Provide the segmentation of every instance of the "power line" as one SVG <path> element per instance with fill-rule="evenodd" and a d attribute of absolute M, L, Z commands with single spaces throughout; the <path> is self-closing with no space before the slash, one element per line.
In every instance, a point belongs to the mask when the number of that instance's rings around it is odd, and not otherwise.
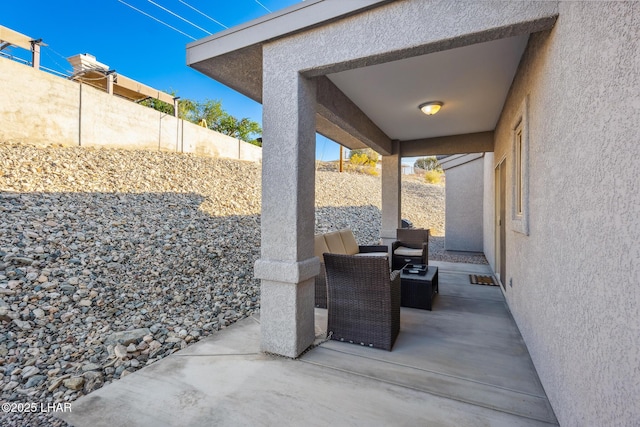
<path fill-rule="evenodd" d="M 191 22 L 179 15 L 166 8 L 151 0 L 147 0 L 148 2 L 174 16 L 189 24 L 202 31 L 208 34 L 209 35 L 213 34 L 212 33 L 206 30 Z"/>
<path fill-rule="evenodd" d="M 49 50 L 57 55 L 63 59 L 68 60 L 60 54 L 54 50 L 47 46 L 44 46 L 44 47 L 43 51 L 45 55 L 50 58 L 52 62 L 63 70 L 64 71 L 59 73 L 61 74 L 65 74 L 63 75 L 68 76 L 72 74 L 73 72 L 66 67 L 60 64 L 49 52 Z"/>
<path fill-rule="evenodd" d="M 133 6 L 127 3 L 122 0 L 116 0 L 119 2 L 144 15 L 179 33 L 195 41 L 197 39 L 185 33 L 168 24 L 141 10 L 136 8 Z"/>
<path fill-rule="evenodd" d="M 50 46 L 48 45 L 44 45 L 43 47 L 43 51 L 46 55 L 50 57 L 52 61 L 62 69 L 69 75 L 73 74 L 73 71 L 68 68 L 67 69 L 68 65 L 64 66 L 58 63 L 47 51 L 48 50 L 55 54 L 56 55 L 60 58 L 68 62 L 68 58 L 64 56 L 55 50 Z"/>
<path fill-rule="evenodd" d="M 254 0 L 255 2 L 261 6 L 266 10 L 268 11 L 266 12 L 272 13 L 272 11 L 265 6 L 259 1 L 258 0 Z"/>
<path fill-rule="evenodd" d="M 220 22 L 209 16 L 182 0 L 177 0 L 181 3 L 190 8 L 196 12 L 209 19 L 210 20 L 226 29 L 228 29 L 229 28 Z"/>

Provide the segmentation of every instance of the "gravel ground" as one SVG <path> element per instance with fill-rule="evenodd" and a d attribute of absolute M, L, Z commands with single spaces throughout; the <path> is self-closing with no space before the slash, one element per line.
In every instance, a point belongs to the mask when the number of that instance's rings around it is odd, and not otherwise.
<path fill-rule="evenodd" d="M 63 404 L 123 377 L 259 310 L 259 282 L 253 278 L 253 262 L 259 257 L 260 164 L 171 153 L 50 147 L 46 148 L 0 143 L 0 380 L 1 402 L 47 404 Z M 378 243 L 380 222 L 380 177 L 318 170 L 316 177 L 316 233 L 350 227 L 361 244 Z M 484 257 L 448 254 L 441 249 L 444 226 L 444 188 L 407 180 L 403 185 L 403 215 L 417 227 L 432 228 L 431 259 L 460 260 L 485 263 Z M 10 414 L 0 414 L 0 426 L 64 426 L 49 414 Z"/>

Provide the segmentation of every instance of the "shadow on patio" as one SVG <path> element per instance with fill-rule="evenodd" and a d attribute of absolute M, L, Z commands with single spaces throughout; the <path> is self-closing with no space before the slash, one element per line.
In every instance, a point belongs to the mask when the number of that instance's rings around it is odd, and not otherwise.
<path fill-rule="evenodd" d="M 519 426 L 558 425 L 519 332 L 508 311 L 499 287 L 474 286 L 469 284 L 469 274 L 490 274 L 489 266 L 432 262 L 440 268 L 440 294 L 435 297 L 433 311 L 403 308 L 401 314 L 401 330 L 392 352 L 332 341 L 322 343 L 295 360 L 259 353 L 259 318 L 241 320 L 236 325 L 76 401 L 71 412 L 59 415 L 76 427 L 123 425 L 145 426 L 272 425 L 340 425 Z M 326 326 L 326 310 L 316 309 L 316 330 L 320 336 Z"/>

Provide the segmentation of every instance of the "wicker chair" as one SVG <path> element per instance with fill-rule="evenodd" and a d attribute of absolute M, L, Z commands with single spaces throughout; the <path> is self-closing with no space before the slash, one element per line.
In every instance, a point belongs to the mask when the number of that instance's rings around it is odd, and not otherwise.
<path fill-rule="evenodd" d="M 326 253 L 324 257 L 328 292 L 328 333 L 331 333 L 331 339 L 359 344 L 391 351 L 400 329 L 400 309 L 401 287 L 399 271 L 389 272 L 388 257 L 374 257 L 332 254 Z"/>
<path fill-rule="evenodd" d="M 343 230 L 322 234 L 315 235 L 314 240 L 314 254 L 320 258 L 321 263 L 320 272 L 315 279 L 315 306 L 321 308 L 327 308 L 327 295 L 326 278 L 323 253 L 329 253 L 346 254 L 350 255 L 367 256 L 371 255 L 384 256 L 388 256 L 388 247 L 383 245 L 358 245 L 350 229 L 343 229 Z"/>
<path fill-rule="evenodd" d="M 319 308 L 327 308 L 327 295 L 326 278 L 325 267 L 324 263 L 321 263 L 320 268 L 320 272 L 315 278 L 315 306 Z"/>
<path fill-rule="evenodd" d="M 392 269 L 399 270 L 408 263 L 428 265 L 428 251 L 429 229 L 397 229 L 397 241 L 393 242 L 392 247 Z"/>

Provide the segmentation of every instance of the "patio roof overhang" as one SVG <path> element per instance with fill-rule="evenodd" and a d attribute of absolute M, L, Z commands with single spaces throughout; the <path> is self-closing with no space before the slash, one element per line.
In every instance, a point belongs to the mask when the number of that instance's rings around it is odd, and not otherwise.
<path fill-rule="evenodd" d="M 401 156 L 452 154 L 494 151 L 493 134 L 530 33 L 552 28 L 558 14 L 557 2 L 429 2 L 421 0 L 386 1 L 364 0 L 312 0 L 187 45 L 187 64 L 263 104 L 263 139 L 261 244 L 261 258 L 255 262 L 254 277 L 261 279 L 261 350 L 297 358 L 314 340 L 314 279 L 320 271 L 319 259 L 314 256 L 315 168 L 315 131 L 349 148 L 370 147 L 382 155 L 381 196 L 382 200 L 380 238 L 389 247 L 401 222 Z M 444 103 L 441 113 L 427 118 L 417 106 L 425 101 L 440 101 Z"/>
<path fill-rule="evenodd" d="M 465 12 L 464 4 L 451 11 L 449 22 L 422 22 L 425 34 L 415 34 L 415 40 L 399 44 L 388 50 L 369 49 L 368 56 L 345 55 L 341 62 L 312 59 L 300 64 L 299 74 L 317 80 L 316 131 L 350 149 L 370 147 L 384 155 L 395 154 L 392 141 L 401 141 L 395 146 L 402 156 L 412 156 L 493 151 L 492 135 L 530 33 L 552 28 L 557 16 L 557 4 L 551 3 L 534 8 L 505 6 L 504 2 L 485 2 L 484 9 L 492 15 L 475 28 L 458 28 L 455 21 L 475 19 Z M 319 29 L 338 21 L 357 23 L 355 15 L 368 17 L 374 10 L 393 2 L 386 0 L 356 0 L 345 2 L 326 0 L 308 0 L 283 10 L 191 43 L 187 47 L 187 61 L 188 65 L 258 102 L 262 102 L 264 48 L 287 39 L 294 40 L 288 53 L 293 56 L 310 57 L 308 52 L 300 56 L 301 50 L 329 50 L 342 43 L 339 31 L 333 39 L 327 39 Z M 401 33 L 408 29 L 395 25 L 376 31 L 371 21 L 371 28 L 362 27 L 360 40 L 376 45 L 376 37 L 387 36 L 389 29 Z M 437 116 L 427 118 L 417 109 L 420 103 L 434 100 L 442 101 L 445 105 Z M 423 9 L 438 7 L 423 3 Z M 514 20 L 514 12 L 520 15 Z"/>

